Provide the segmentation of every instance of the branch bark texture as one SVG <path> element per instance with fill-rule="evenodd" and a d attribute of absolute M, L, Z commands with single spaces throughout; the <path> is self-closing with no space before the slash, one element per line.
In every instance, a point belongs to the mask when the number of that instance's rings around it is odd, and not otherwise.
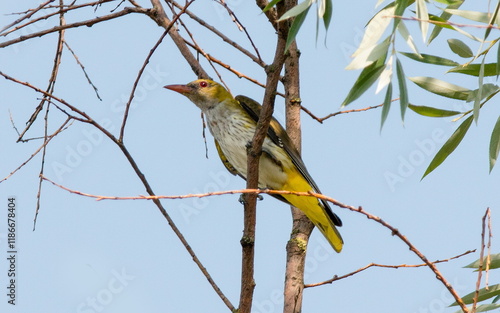
<path fill-rule="evenodd" d="M 247 148 L 247 188 L 258 188 L 258 177 L 259 161 L 262 151 L 262 145 L 266 136 L 273 113 L 277 87 L 285 60 L 286 37 L 288 32 L 288 23 L 282 23 L 278 25 L 277 42 L 273 63 L 270 66 L 266 67 L 267 77 L 262 109 L 253 139 Z M 255 234 L 256 212 L 256 203 L 257 195 L 253 194 L 245 194 L 244 217 L 244 229 L 242 241 L 242 265 L 241 288 L 239 313 L 250 313 L 252 304 L 253 294 L 255 283 L 253 276 L 254 270 L 254 256 Z M 283 14 L 286 8 L 285 3 L 281 2 L 277 4 L 277 10 Z"/>

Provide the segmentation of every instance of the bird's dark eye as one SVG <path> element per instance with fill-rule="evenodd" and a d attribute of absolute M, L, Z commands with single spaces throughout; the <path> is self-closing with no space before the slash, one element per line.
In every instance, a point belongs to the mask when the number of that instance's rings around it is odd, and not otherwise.
<path fill-rule="evenodd" d="M 199 81 L 199 86 L 202 87 L 207 87 L 208 85 L 209 84 L 205 81 L 201 81 L 200 83 Z"/>

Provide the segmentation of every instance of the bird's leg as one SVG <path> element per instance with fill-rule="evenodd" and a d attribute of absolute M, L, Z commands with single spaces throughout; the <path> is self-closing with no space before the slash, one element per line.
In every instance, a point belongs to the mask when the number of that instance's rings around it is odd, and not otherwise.
<path fill-rule="evenodd" d="M 245 202 L 245 198 L 244 195 L 246 194 L 241 194 L 238 200 L 242 205 L 244 205 L 246 201 Z M 262 200 L 264 199 L 262 195 L 258 194 L 257 197 L 258 200 Z"/>
<path fill-rule="evenodd" d="M 244 195 L 246 194 L 240 194 L 240 196 L 238 200 L 240 203 L 240 204 L 244 205 L 245 203 L 245 199 Z"/>

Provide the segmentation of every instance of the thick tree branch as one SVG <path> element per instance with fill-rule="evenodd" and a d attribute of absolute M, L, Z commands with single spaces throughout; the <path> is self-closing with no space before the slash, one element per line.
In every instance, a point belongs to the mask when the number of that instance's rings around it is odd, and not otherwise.
<path fill-rule="evenodd" d="M 285 54 L 286 38 L 288 31 L 288 23 L 284 23 L 278 27 L 277 42 L 274 59 L 272 64 L 266 68 L 267 76 L 266 87 L 261 111 L 252 142 L 247 145 L 247 189 L 258 188 L 258 176 L 259 162 L 262 151 L 262 145 L 267 135 L 268 129 L 273 113 L 277 87 L 285 59 Z M 242 240 L 242 265 L 241 290 L 239 307 L 240 313 L 250 313 L 252 304 L 253 294 L 255 283 L 253 278 L 254 266 L 254 248 L 255 234 L 256 212 L 256 194 L 245 194 L 244 211 L 244 228 Z M 284 10 L 285 5 L 281 2 L 277 4 L 278 10 Z"/>
<path fill-rule="evenodd" d="M 259 57 L 261 56 L 256 56 L 225 35 L 217 29 L 200 18 L 196 15 L 191 12 L 192 11 L 187 10 L 186 13 L 189 17 L 203 26 L 227 43 L 233 47 L 241 52 L 248 57 L 253 61 L 258 64 L 262 67 L 266 67 L 266 63 Z M 173 5 L 179 8 L 183 7 L 176 2 L 172 1 Z"/>
<path fill-rule="evenodd" d="M 253 78 L 242 73 L 235 69 L 230 65 L 225 63 L 209 54 L 205 52 L 202 48 L 197 45 L 194 44 L 187 41 L 185 41 L 187 45 L 194 49 L 206 58 L 209 62 L 217 64 L 227 70 L 234 74 L 239 78 L 243 78 L 261 87 L 266 88 L 265 84 L 264 84 Z M 277 92 L 277 95 L 279 95 L 284 97 L 284 94 Z"/>
<path fill-rule="evenodd" d="M 303 295 L 304 281 L 304 273 L 306 254 L 308 241 L 314 227 L 314 225 L 301 210 L 291 206 L 292 221 L 293 220 L 290 239 L 286 247 L 287 255 L 284 290 L 284 313 L 297 313 L 301 312 Z M 283 78 L 286 96 L 285 100 L 286 104 L 286 126 L 287 132 L 300 153 L 301 147 L 300 94 L 299 60 L 300 54 L 294 41 L 289 48 L 288 53 L 289 54 L 285 62 L 285 74 Z M 290 4 L 295 5 L 296 1 Z"/>
<path fill-rule="evenodd" d="M 278 30 L 278 25 L 277 21 L 279 15 L 280 16 L 285 12 L 279 12 L 282 14 L 278 14 L 276 8 L 274 7 L 268 10 L 269 11 L 264 12 L 267 17 L 269 21 L 275 29 L 276 30 Z M 256 3 L 258 7 L 262 10 L 268 5 L 268 1 L 266 0 L 256 0 Z"/>
<path fill-rule="evenodd" d="M 170 28 L 170 27 L 171 21 L 167 16 L 162 5 L 159 0 L 150 0 L 153 6 L 153 10 L 149 15 L 157 24 L 165 29 L 169 29 L 169 34 L 186 61 L 187 61 L 194 73 L 200 78 L 210 78 L 209 76 L 201 66 L 198 61 L 193 55 L 189 49 L 184 42 L 184 39 L 180 36 L 178 32 L 175 28 Z"/>

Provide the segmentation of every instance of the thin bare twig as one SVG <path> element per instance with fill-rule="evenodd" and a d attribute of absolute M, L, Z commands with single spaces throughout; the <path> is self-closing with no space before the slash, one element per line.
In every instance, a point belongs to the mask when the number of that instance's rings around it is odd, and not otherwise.
<path fill-rule="evenodd" d="M 221 66 L 227 70 L 233 73 L 239 78 L 243 78 L 265 89 L 266 85 L 262 83 L 255 79 L 240 72 L 235 69 L 230 65 L 227 64 L 207 53 L 200 47 L 191 43 L 186 40 L 185 41 L 186 44 L 194 49 L 204 56 L 209 62 L 213 62 Z M 276 95 L 278 95 L 284 98 L 285 96 L 284 94 L 280 92 L 276 92 Z"/>
<path fill-rule="evenodd" d="M 107 2 L 116 1 L 114 0 L 101 0 L 93 2 L 92 2 L 74 6 L 75 5 L 71 5 L 67 7 L 62 9 L 58 7 L 60 10 L 53 12 L 35 19 L 29 21 L 24 24 L 18 26 L 9 31 L 5 32 L 4 31 L 9 28 L 17 24 L 19 23 L 16 23 L 6 28 L 2 29 L 1 33 L 0 31 L 0 36 L 5 36 L 11 33 L 21 29 L 25 27 L 38 22 L 42 20 L 45 20 L 53 16 L 60 14 L 61 11 L 65 13 L 69 11 L 78 9 L 83 7 L 92 6 L 93 6 Z M 56 0 L 51 0 L 54 1 Z"/>
<path fill-rule="evenodd" d="M 88 82 L 94 90 L 97 97 L 101 102 L 102 100 L 98 92 L 98 88 L 94 85 L 90 78 L 85 69 L 85 67 L 80 61 L 78 57 L 74 51 L 73 51 L 65 39 L 63 42 L 66 47 L 71 53 L 75 59 L 77 63 L 81 68 L 84 74 L 84 75 Z"/>
<path fill-rule="evenodd" d="M 486 29 L 500 29 L 500 26 L 496 26 L 492 24 L 484 25 L 464 24 L 451 22 L 449 21 L 444 22 L 440 21 L 428 20 L 421 19 L 414 17 L 406 17 L 394 15 L 388 15 L 390 16 L 386 16 L 386 18 L 395 18 L 403 20 L 417 21 L 422 22 L 426 22 L 437 25 L 445 25 L 454 26 L 462 28 L 467 27 Z"/>
<path fill-rule="evenodd" d="M 198 61 L 194 56 L 189 49 L 185 44 L 183 39 L 175 28 L 170 28 L 169 34 L 174 43 L 175 44 L 186 61 L 190 66 L 193 72 L 200 78 L 211 78 L 208 74 L 201 66 Z M 163 7 L 160 0 L 150 0 L 153 6 L 153 8 L 149 15 L 158 25 L 166 29 L 166 28 L 170 27 L 170 20 L 167 16 Z"/>
<path fill-rule="evenodd" d="M 184 38 L 184 43 L 188 44 L 188 45 L 192 46 L 207 59 L 210 65 L 218 77 L 220 82 L 225 86 L 228 91 L 230 91 L 229 87 L 224 81 L 221 75 L 208 56 L 203 49 L 200 48 L 195 39 L 192 33 L 183 22 L 180 18 L 178 20 L 179 22 L 193 42 L 192 44 L 190 43 L 185 39 Z M 175 14 L 174 8 L 172 6 L 171 9 L 174 14 Z"/>
<path fill-rule="evenodd" d="M 390 268 L 394 269 L 403 268 L 415 268 L 427 266 L 428 265 L 424 263 L 418 264 L 413 264 L 387 265 L 375 263 L 371 263 L 367 265 L 347 274 L 340 276 L 335 275 L 334 277 L 328 280 L 321 282 L 310 284 L 303 285 L 305 289 L 306 288 L 315 287 L 323 285 L 330 284 L 336 281 L 347 278 L 354 275 L 373 267 Z M 477 250 L 469 250 L 461 254 L 447 259 L 441 260 L 437 260 L 430 263 L 434 264 L 447 262 L 461 257 L 471 253 L 473 253 Z"/>
<path fill-rule="evenodd" d="M 193 43 L 190 42 L 186 40 L 185 41 L 186 44 L 194 49 L 199 53 L 203 55 L 207 61 L 211 64 L 212 68 L 216 71 L 219 77 L 220 78 L 221 78 L 219 73 L 217 71 L 213 65 L 213 63 L 215 63 L 219 65 L 238 76 L 240 78 L 244 78 L 257 84 L 262 87 L 265 87 L 265 85 L 261 83 L 234 69 L 231 66 L 212 56 L 206 52 L 195 42 L 194 38 L 190 37 L 193 41 Z M 187 29 L 185 30 L 190 34 Z"/>
<path fill-rule="evenodd" d="M 124 132 L 131 104 L 135 95 L 135 92 L 138 85 L 140 79 L 144 71 L 152 56 L 161 43 L 168 33 L 169 29 L 164 31 L 164 32 L 150 51 L 137 75 L 130 93 L 129 100 L 127 101 L 124 113 L 120 131 L 119 140 L 123 141 Z"/>
<path fill-rule="evenodd" d="M 202 26 L 203 26 L 209 30 L 217 36 L 219 36 L 222 40 L 226 42 L 250 58 L 254 62 L 264 68 L 266 64 L 260 57 L 256 56 L 246 49 L 241 46 L 237 43 L 228 37 L 211 25 L 207 23 L 189 10 L 187 10 L 186 13 L 190 18 L 197 22 Z M 171 0 L 172 4 L 180 9 L 183 7 L 176 2 Z"/>
<path fill-rule="evenodd" d="M 237 26 L 239 29 L 245 33 L 257 56 L 259 60 L 259 61 L 263 63 L 262 59 L 258 50 L 251 37 L 246 28 L 239 20 L 234 12 L 228 6 L 224 0 L 219 0 L 216 2 L 219 2 L 228 12 L 233 21 Z"/>
<path fill-rule="evenodd" d="M 202 137 L 204 141 L 205 151 L 205 155 L 207 160 L 209 158 L 208 153 L 208 148 L 206 136 L 206 131 L 205 133 L 206 128 L 206 124 L 203 112 L 201 110 L 200 115 L 200 116 L 202 123 Z"/>
<path fill-rule="evenodd" d="M 20 133 L 15 125 L 15 123 L 13 119 L 12 113 L 9 108 L 9 116 L 12 126 L 16 132 L 19 138 L 20 134 Z"/>
<path fill-rule="evenodd" d="M 54 91 L 58 73 L 59 73 L 59 68 L 61 63 L 65 31 L 63 28 L 59 33 L 55 56 L 54 61 L 53 69 L 49 81 L 49 85 L 47 89 L 47 93 L 52 94 Z M 41 195 L 43 180 L 41 176 L 43 176 L 45 164 L 45 160 L 47 145 L 45 144 L 42 149 L 42 155 L 40 167 L 40 175 L 38 186 L 37 199 L 34 219 L 33 222 L 33 231 L 35 230 L 36 226 L 37 219 L 40 207 Z M 44 120 L 44 142 L 48 141 L 48 123 L 50 107 L 50 97 L 45 96 L 42 100 L 37 109 L 41 109 L 43 107 L 43 103 L 47 102 L 46 110 Z M 60 26 L 64 26 L 66 24 L 64 14 L 61 10 L 59 22 Z M 61 9 L 63 8 L 64 4 L 64 0 L 59 0 L 59 4 Z M 33 118 L 30 125 L 34 122 Z M 28 126 L 26 130 L 30 127 Z"/>
<path fill-rule="evenodd" d="M 136 7 L 140 8 L 141 7 L 136 1 L 132 0 L 128 0 L 130 3 Z"/>
<path fill-rule="evenodd" d="M 62 99 L 29 83 L 21 81 L 15 78 L 0 71 L 0 76 L 2 76 L 6 79 L 21 85 L 28 87 L 41 94 L 49 99 L 52 99 L 62 104 L 73 111 L 81 116 L 81 117 L 72 116 L 72 118 L 83 122 L 92 124 L 100 130 L 109 137 L 114 137 L 112 134 L 99 124 L 92 119 L 89 115 Z"/>
<path fill-rule="evenodd" d="M 493 236 L 492 234 L 491 215 L 491 211 L 489 207 L 487 208 L 488 224 L 488 240 L 487 247 L 488 251 L 487 254 L 486 269 L 485 286 L 488 287 L 489 283 L 489 272 L 491 260 L 491 241 Z"/>
<path fill-rule="evenodd" d="M 41 111 L 45 103 L 50 103 L 50 98 L 47 94 L 52 94 L 54 90 L 56 80 L 58 73 L 59 66 L 60 66 L 63 49 L 64 35 L 64 30 L 60 30 L 58 37 L 58 41 L 56 47 L 56 52 L 53 63 L 54 63 L 53 67 L 46 92 L 48 92 L 43 97 L 33 113 L 32 114 L 26 124 L 26 126 L 22 133 L 18 136 L 17 142 L 26 142 L 23 138 L 25 134 L 31 127 L 35 121 L 38 115 Z M 65 20 L 62 18 L 60 22 L 62 26 Z"/>
<path fill-rule="evenodd" d="M 69 116 L 64 123 L 51 135 L 47 136 L 42 145 L 36 150 L 31 155 L 28 159 L 21 164 L 4 178 L 0 180 L 0 183 L 8 179 L 28 163 L 49 143 L 52 139 L 53 138 L 58 134 L 69 127 L 70 125 L 66 126 L 71 119 Z"/>
<path fill-rule="evenodd" d="M 41 89 L 26 82 L 23 82 L 0 71 L 0 75 L 9 80 L 32 89 L 46 96 L 59 102 L 81 116 L 83 118 L 75 117 L 71 118 L 93 125 L 114 143 L 118 146 L 141 182 L 149 195 L 155 197 L 155 194 L 144 174 L 142 173 L 137 164 L 125 145 L 120 141 L 109 131 L 90 117 L 89 115 L 62 99 Z M 171 228 L 193 260 L 217 294 L 231 311 L 235 311 L 235 308 L 220 289 L 199 259 L 183 235 L 161 203 L 158 198 L 153 198 L 151 199 L 155 204 L 160 212 L 167 221 Z M 43 176 L 41 178 L 45 180 Z"/>
<path fill-rule="evenodd" d="M 117 10 L 126 0 L 122 0 L 111 10 L 109 11 L 112 12 L 113 12 Z M 96 6 L 95 11 L 97 8 Z"/>
<path fill-rule="evenodd" d="M 11 40 L 5 41 L 0 43 L 0 48 L 2 48 L 18 43 L 25 41 L 32 38 L 44 36 L 51 33 L 58 32 L 65 29 L 76 28 L 84 26 L 90 27 L 97 23 L 110 20 L 126 15 L 133 13 L 140 13 L 150 15 L 150 9 L 145 9 L 134 7 L 126 7 L 122 10 L 117 12 L 87 20 L 64 25 L 60 26 L 56 26 L 51 28 L 40 31 L 25 35 L 19 37 Z"/>
<path fill-rule="evenodd" d="M 164 33 L 160 37 L 157 42 L 150 51 L 143 64 L 137 76 L 132 89 L 128 102 L 127 102 L 123 120 L 122 125 L 120 132 L 119 140 L 122 141 L 124 133 L 125 126 L 128 116 L 128 114 L 132 100 L 133 100 L 138 83 L 150 59 L 163 40 L 170 30 L 175 23 L 186 10 L 187 8 L 193 1 L 191 1 L 186 3 L 186 4 L 178 14 L 174 16 L 174 18 L 166 28 Z"/>
<path fill-rule="evenodd" d="M 329 114 L 323 118 L 319 118 L 315 116 L 312 112 L 303 106 L 301 106 L 301 109 L 309 115 L 320 123 L 323 123 L 323 121 L 332 117 L 342 114 L 344 114 L 356 112 L 361 112 L 381 107 L 384 104 L 380 104 L 380 105 L 365 107 L 367 108 L 340 111 Z M 395 100 L 391 100 L 393 101 L 397 100 L 396 98 Z"/>
<path fill-rule="evenodd" d="M 444 277 L 434 264 L 427 259 L 400 231 L 379 217 L 366 212 L 362 207 L 356 207 L 344 204 L 333 198 L 320 194 L 312 192 L 297 192 L 284 190 L 254 189 L 250 188 L 239 190 L 234 190 L 215 192 L 200 194 L 194 194 L 175 196 L 149 196 L 127 197 L 121 197 L 97 195 L 88 194 L 73 190 L 57 184 L 45 178 L 56 186 L 72 193 L 101 200 L 147 200 L 170 199 L 182 199 L 196 197 L 200 198 L 217 195 L 234 194 L 268 194 L 291 195 L 315 197 L 327 201 L 339 207 L 359 213 L 389 229 L 394 237 L 395 235 L 406 244 L 412 252 L 416 254 L 434 273 L 437 279 L 443 283 L 458 304 L 465 313 L 469 312 L 461 298 L 453 287 Z"/>
<path fill-rule="evenodd" d="M 49 0 L 41 4 L 36 8 L 31 10 L 28 12 L 26 12 L 26 14 L 13 22 L 0 29 L 0 34 L 11 27 L 17 24 L 22 22 L 23 20 L 28 19 L 36 13 L 42 9 L 50 3 L 54 2 L 56 0 Z"/>
<path fill-rule="evenodd" d="M 312 118 L 320 123 L 323 123 L 323 121 L 330 118 L 341 114 L 345 114 L 350 113 L 367 111 L 373 109 L 378 108 L 383 106 L 383 104 L 378 104 L 380 105 L 366 107 L 366 108 L 348 110 L 340 111 L 329 114 L 327 116 L 320 118 L 315 115 L 309 110 L 305 107 L 301 105 L 301 109 L 308 114 Z M 390 101 L 393 102 L 399 100 L 399 98 L 395 98 Z"/>
<path fill-rule="evenodd" d="M 482 219 L 482 224 L 481 241 L 479 261 L 478 272 L 478 277 L 476 283 L 475 295 L 474 295 L 472 308 L 470 312 L 476 312 L 477 303 L 478 301 L 483 269 L 483 267 L 488 275 L 489 268 L 490 256 L 490 252 L 491 228 L 489 229 L 488 250 L 488 254 L 485 267 L 483 263 L 484 259 L 484 253 L 486 245 L 485 244 L 486 230 L 487 224 L 490 228 L 490 209 L 488 207 Z M 486 278 L 485 287 L 488 290 L 488 282 Z M 488 224 L 486 221 L 488 218 Z"/>
<path fill-rule="evenodd" d="M 277 22 L 279 15 L 275 7 L 273 7 L 268 10 L 264 12 L 264 13 L 273 27 L 274 27 L 276 31 L 278 28 L 278 24 Z M 266 0 L 256 0 L 256 3 L 258 7 L 262 10 L 268 5 L 268 1 Z"/>
<path fill-rule="evenodd" d="M 174 17 L 163 33 L 148 54 L 141 68 L 138 73 L 135 81 L 132 88 L 129 99 L 126 105 L 122 123 L 120 131 L 119 141 L 123 141 L 124 132 L 125 130 L 125 126 L 127 121 L 130 108 L 133 98 L 134 98 L 136 89 L 138 85 L 139 81 L 143 74 L 146 67 L 154 53 L 175 23 L 186 10 L 195 0 L 192 0 L 187 2 L 183 9 L 176 15 Z"/>

